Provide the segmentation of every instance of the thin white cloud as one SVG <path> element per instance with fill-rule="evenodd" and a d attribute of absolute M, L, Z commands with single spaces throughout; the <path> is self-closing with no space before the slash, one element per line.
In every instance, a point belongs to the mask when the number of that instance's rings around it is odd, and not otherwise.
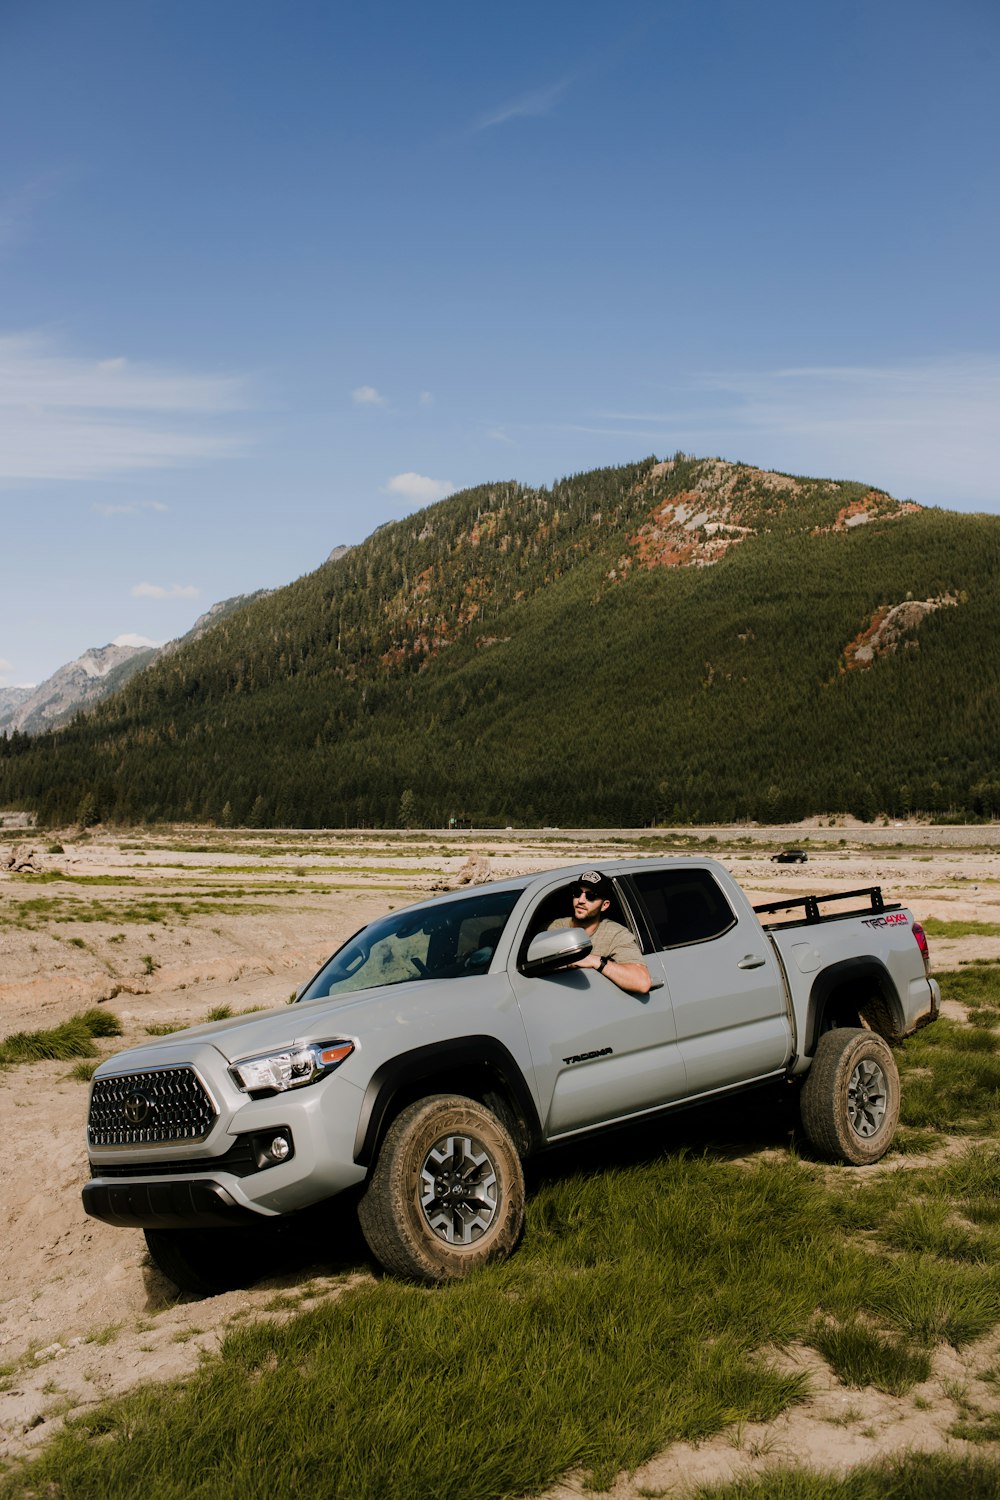
<path fill-rule="evenodd" d="M 496 108 L 479 116 L 473 124 L 473 131 L 480 131 L 504 124 L 514 119 L 540 117 L 549 113 L 569 87 L 571 80 L 566 78 L 554 82 L 507 101 Z"/>
<path fill-rule="evenodd" d="M 176 599 L 194 599 L 200 596 L 200 590 L 194 586 L 175 583 L 167 587 L 144 581 L 133 586 L 130 591 L 133 597 L 159 600 Z"/>
<path fill-rule="evenodd" d="M 0 249 L 14 246 L 29 236 L 30 227 L 38 207 L 51 196 L 57 174 L 48 173 L 29 181 L 0 200 Z"/>
<path fill-rule="evenodd" d="M 144 648 L 158 647 L 162 643 L 134 633 L 124 633 L 115 637 L 112 644 Z"/>
<path fill-rule="evenodd" d="M 425 390 L 420 392 L 419 403 L 422 407 L 428 407 L 434 404 L 434 397 L 432 392 Z"/>
<path fill-rule="evenodd" d="M 356 404 L 365 405 L 383 406 L 387 404 L 386 399 L 375 387 L 368 385 L 363 385 L 354 389 L 351 394 L 353 400 Z"/>
<path fill-rule="evenodd" d="M 486 436 L 493 441 L 509 446 L 514 446 L 514 440 L 509 434 L 503 426 L 496 426 L 487 430 Z"/>
<path fill-rule="evenodd" d="M 442 499 L 454 492 L 455 486 L 449 481 L 438 480 L 410 471 L 394 475 L 388 482 L 386 488 L 389 493 L 400 496 L 410 502 L 422 505 L 426 505 Z"/>
<path fill-rule="evenodd" d="M 13 682 L 7 681 L 15 671 L 14 665 L 4 658 L 0 658 L 0 688 L 9 688 L 24 691 L 31 691 L 37 686 L 37 682 Z"/>
<path fill-rule="evenodd" d="M 144 511 L 149 511 L 157 513 L 166 513 L 170 507 L 154 500 L 121 504 L 95 502 L 92 508 L 96 513 L 108 518 L 120 515 L 127 515 L 138 514 Z"/>
<path fill-rule="evenodd" d="M 246 406 L 245 383 L 235 376 L 191 374 L 134 363 L 120 356 L 95 361 L 62 352 L 39 333 L 0 334 L 0 483 L 33 480 L 88 480 L 230 456 L 246 447 L 246 435 L 218 429 L 218 420 Z"/>

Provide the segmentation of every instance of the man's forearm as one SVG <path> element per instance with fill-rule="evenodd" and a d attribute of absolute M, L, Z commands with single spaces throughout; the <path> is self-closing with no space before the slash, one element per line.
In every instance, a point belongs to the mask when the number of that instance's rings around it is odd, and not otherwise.
<path fill-rule="evenodd" d="M 652 980 L 648 970 L 644 964 L 633 962 L 622 962 L 609 958 L 603 960 L 593 953 L 571 966 L 578 968 L 587 968 L 597 970 L 623 990 L 640 994 L 647 994 L 652 986 Z"/>
<path fill-rule="evenodd" d="M 603 970 L 604 974 L 619 987 L 632 993 L 647 994 L 651 988 L 651 977 L 648 970 L 644 964 L 632 962 L 624 963 L 609 959 Z"/>

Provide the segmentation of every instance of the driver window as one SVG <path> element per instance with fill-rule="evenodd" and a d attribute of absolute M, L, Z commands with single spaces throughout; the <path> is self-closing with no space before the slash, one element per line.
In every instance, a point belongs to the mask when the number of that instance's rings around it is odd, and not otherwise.
<path fill-rule="evenodd" d="M 519 949 L 518 964 L 523 962 L 532 939 L 540 933 L 546 931 L 555 921 L 572 917 L 571 893 L 579 882 L 570 882 L 541 899 L 533 914 Z M 623 909 L 618 897 L 614 895 L 604 916 L 634 931 L 633 923 Z"/>

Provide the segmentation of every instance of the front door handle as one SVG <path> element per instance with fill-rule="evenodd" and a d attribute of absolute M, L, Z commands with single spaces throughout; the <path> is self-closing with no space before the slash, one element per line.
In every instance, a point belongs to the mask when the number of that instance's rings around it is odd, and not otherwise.
<path fill-rule="evenodd" d="M 747 954 L 743 959 L 739 961 L 737 966 L 743 970 L 748 970 L 757 968 L 762 966 L 766 963 L 766 958 L 753 954 Z"/>

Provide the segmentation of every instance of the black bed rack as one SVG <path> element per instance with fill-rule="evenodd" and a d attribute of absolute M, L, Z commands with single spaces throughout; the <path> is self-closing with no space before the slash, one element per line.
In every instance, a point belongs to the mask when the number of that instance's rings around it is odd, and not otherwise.
<path fill-rule="evenodd" d="M 806 923 L 816 923 L 825 919 L 819 908 L 821 903 L 851 900 L 863 898 L 870 904 L 860 909 L 877 913 L 899 909 L 899 903 L 887 906 L 883 898 L 881 886 L 874 886 L 855 890 L 838 892 L 827 895 L 812 895 L 756 905 L 752 908 L 759 915 L 773 914 L 803 909 L 804 915 L 800 920 Z M 827 913 L 828 917 L 854 915 L 854 912 Z"/>

